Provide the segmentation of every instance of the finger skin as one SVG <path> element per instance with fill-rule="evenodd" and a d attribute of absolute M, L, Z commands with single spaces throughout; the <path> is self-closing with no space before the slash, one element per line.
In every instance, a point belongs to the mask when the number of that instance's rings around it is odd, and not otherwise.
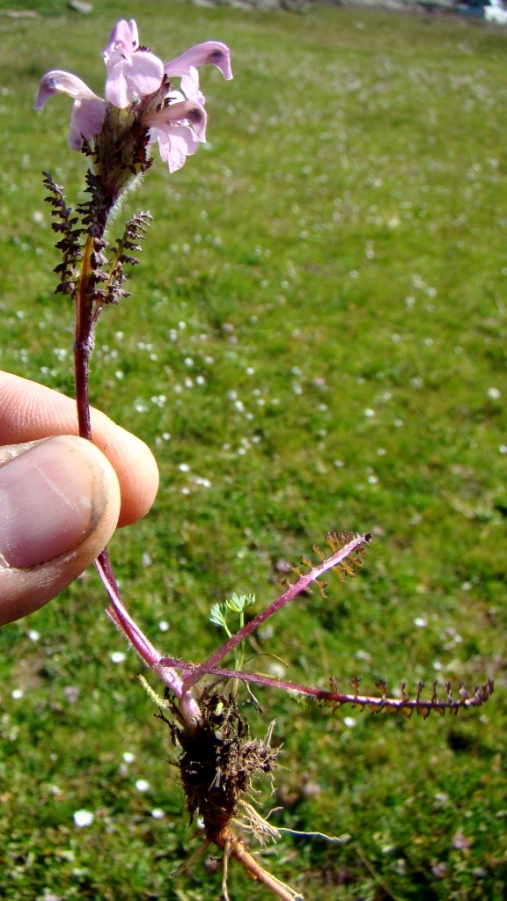
<path fill-rule="evenodd" d="M 78 427 L 75 401 L 42 385 L 5 372 L 0 372 L 0 445 L 21 443 L 57 435 L 69 434 L 78 435 Z M 156 496 L 159 480 L 157 464 L 149 448 L 135 436 L 118 426 L 100 411 L 92 409 L 91 414 L 93 442 L 107 457 L 118 477 L 121 494 L 121 507 L 118 526 L 125 526 L 138 520 L 149 510 Z"/>
<path fill-rule="evenodd" d="M 66 454 L 71 449 L 77 471 L 93 468 L 94 476 L 93 502 L 90 512 L 91 531 L 75 548 L 48 561 L 23 569 L 10 566 L 0 558 L 0 626 L 13 621 L 33 612 L 55 597 L 86 569 L 106 546 L 115 531 L 120 507 L 120 488 L 116 473 L 104 455 L 90 442 L 78 437 L 49 438 L 47 444 L 53 444 L 55 456 L 60 452 L 62 443 L 66 443 Z M 65 547 L 66 536 L 63 532 L 62 542 Z M 17 455 L 15 447 L 11 456 Z M 5 460 L 9 460 L 9 455 L 4 455 Z M 35 468 L 34 479 L 38 476 Z"/>

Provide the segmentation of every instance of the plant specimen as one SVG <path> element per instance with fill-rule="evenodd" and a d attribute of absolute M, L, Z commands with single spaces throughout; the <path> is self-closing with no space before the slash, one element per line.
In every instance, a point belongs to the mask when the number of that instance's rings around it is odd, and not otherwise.
<path fill-rule="evenodd" d="M 304 556 L 286 581 L 280 596 L 250 620 L 246 614 L 253 598 L 233 595 L 228 601 L 211 609 L 211 622 L 226 630 L 227 640 L 204 662 L 198 665 L 157 650 L 128 611 L 117 584 L 106 548 L 95 562 L 109 599 L 108 616 L 165 686 L 163 699 L 153 694 L 179 751 L 178 765 L 189 813 L 202 819 L 205 837 L 203 847 L 213 843 L 224 850 L 223 894 L 227 898 L 227 869 L 229 858 L 236 858 L 253 877 L 282 899 L 295 901 L 302 896 L 263 869 L 241 835 L 247 829 L 262 842 L 277 835 L 277 830 L 258 814 L 248 799 L 254 776 L 274 772 L 279 752 L 272 744 L 272 729 L 263 740 L 252 738 L 238 703 L 238 687 L 256 685 L 306 696 L 336 708 L 348 704 L 373 711 L 385 710 L 419 715 L 479 707 L 494 691 L 491 681 L 470 693 L 461 685 L 456 697 L 449 682 L 441 693 L 435 682 L 428 696 L 421 682 L 412 696 L 403 682 L 397 695 L 389 697 L 385 682 L 376 682 L 377 696 L 360 692 L 360 679 L 353 680 L 351 692 L 340 691 L 334 682 L 324 690 L 245 670 L 244 642 L 259 626 L 313 585 L 325 595 L 324 575 L 332 570 L 341 578 L 352 576 L 361 566 L 371 535 L 332 531 L 326 536 L 327 554 L 314 545 L 314 561 Z M 232 78 L 229 49 L 215 40 L 199 44 L 167 64 L 140 45 L 135 21 L 120 20 L 113 29 L 103 54 L 107 73 L 104 99 L 96 95 L 75 74 L 53 69 L 42 78 L 36 104 L 39 110 L 55 94 L 64 93 L 73 99 L 68 145 L 87 156 L 86 199 L 74 208 L 68 206 L 62 189 L 47 172 L 43 174 L 62 260 L 56 269 L 59 281 L 56 292 L 71 296 L 76 314 L 74 348 L 76 399 L 80 436 L 93 441 L 88 394 L 89 366 L 99 317 L 107 305 L 118 305 L 125 296 L 126 267 L 138 265 L 137 255 L 152 218 L 147 211 L 133 215 L 114 243 L 105 234 L 121 199 L 152 166 L 151 145 L 156 144 L 171 173 L 179 169 L 206 138 L 207 118 L 197 68 L 208 63 L 218 67 L 226 79 Z M 239 628 L 234 632 L 230 626 L 230 614 L 239 616 Z M 235 663 L 227 668 L 221 664 L 233 652 Z"/>

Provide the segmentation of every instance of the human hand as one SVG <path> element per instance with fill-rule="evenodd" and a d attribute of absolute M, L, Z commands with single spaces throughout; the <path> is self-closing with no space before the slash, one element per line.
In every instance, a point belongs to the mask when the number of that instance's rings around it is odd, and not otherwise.
<path fill-rule="evenodd" d="M 93 562 L 106 545 L 117 527 L 132 523 L 144 516 L 154 501 L 158 486 L 158 470 L 154 458 L 146 445 L 96 410 L 90 411 L 94 443 L 78 437 L 75 401 L 41 385 L 0 371 L 0 625 L 16 620 L 36 610 L 55 597 Z"/>

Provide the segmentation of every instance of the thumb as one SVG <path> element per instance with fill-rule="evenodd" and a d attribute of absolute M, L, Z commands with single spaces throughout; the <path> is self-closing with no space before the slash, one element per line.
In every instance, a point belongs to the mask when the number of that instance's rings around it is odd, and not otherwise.
<path fill-rule="evenodd" d="M 120 508 L 120 490 L 115 472 L 103 454 L 90 442 L 75 436 L 59 436 L 40 441 L 0 448 L 0 625 L 25 616 L 51 600 L 78 576 L 106 546 L 116 527 Z"/>

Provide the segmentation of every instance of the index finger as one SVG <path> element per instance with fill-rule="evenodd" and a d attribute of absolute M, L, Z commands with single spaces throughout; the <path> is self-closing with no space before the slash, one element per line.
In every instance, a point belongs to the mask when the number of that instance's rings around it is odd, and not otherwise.
<path fill-rule="evenodd" d="M 21 443 L 62 434 L 79 435 L 75 401 L 47 387 L 12 374 L 0 371 L 0 445 Z M 101 412 L 92 408 L 91 415 L 93 442 L 105 455 L 115 470 L 120 484 L 121 496 L 121 509 L 118 525 L 123 526 L 134 522 L 146 514 L 155 499 L 159 480 L 157 464 L 149 448 L 138 438 L 116 424 Z"/>

